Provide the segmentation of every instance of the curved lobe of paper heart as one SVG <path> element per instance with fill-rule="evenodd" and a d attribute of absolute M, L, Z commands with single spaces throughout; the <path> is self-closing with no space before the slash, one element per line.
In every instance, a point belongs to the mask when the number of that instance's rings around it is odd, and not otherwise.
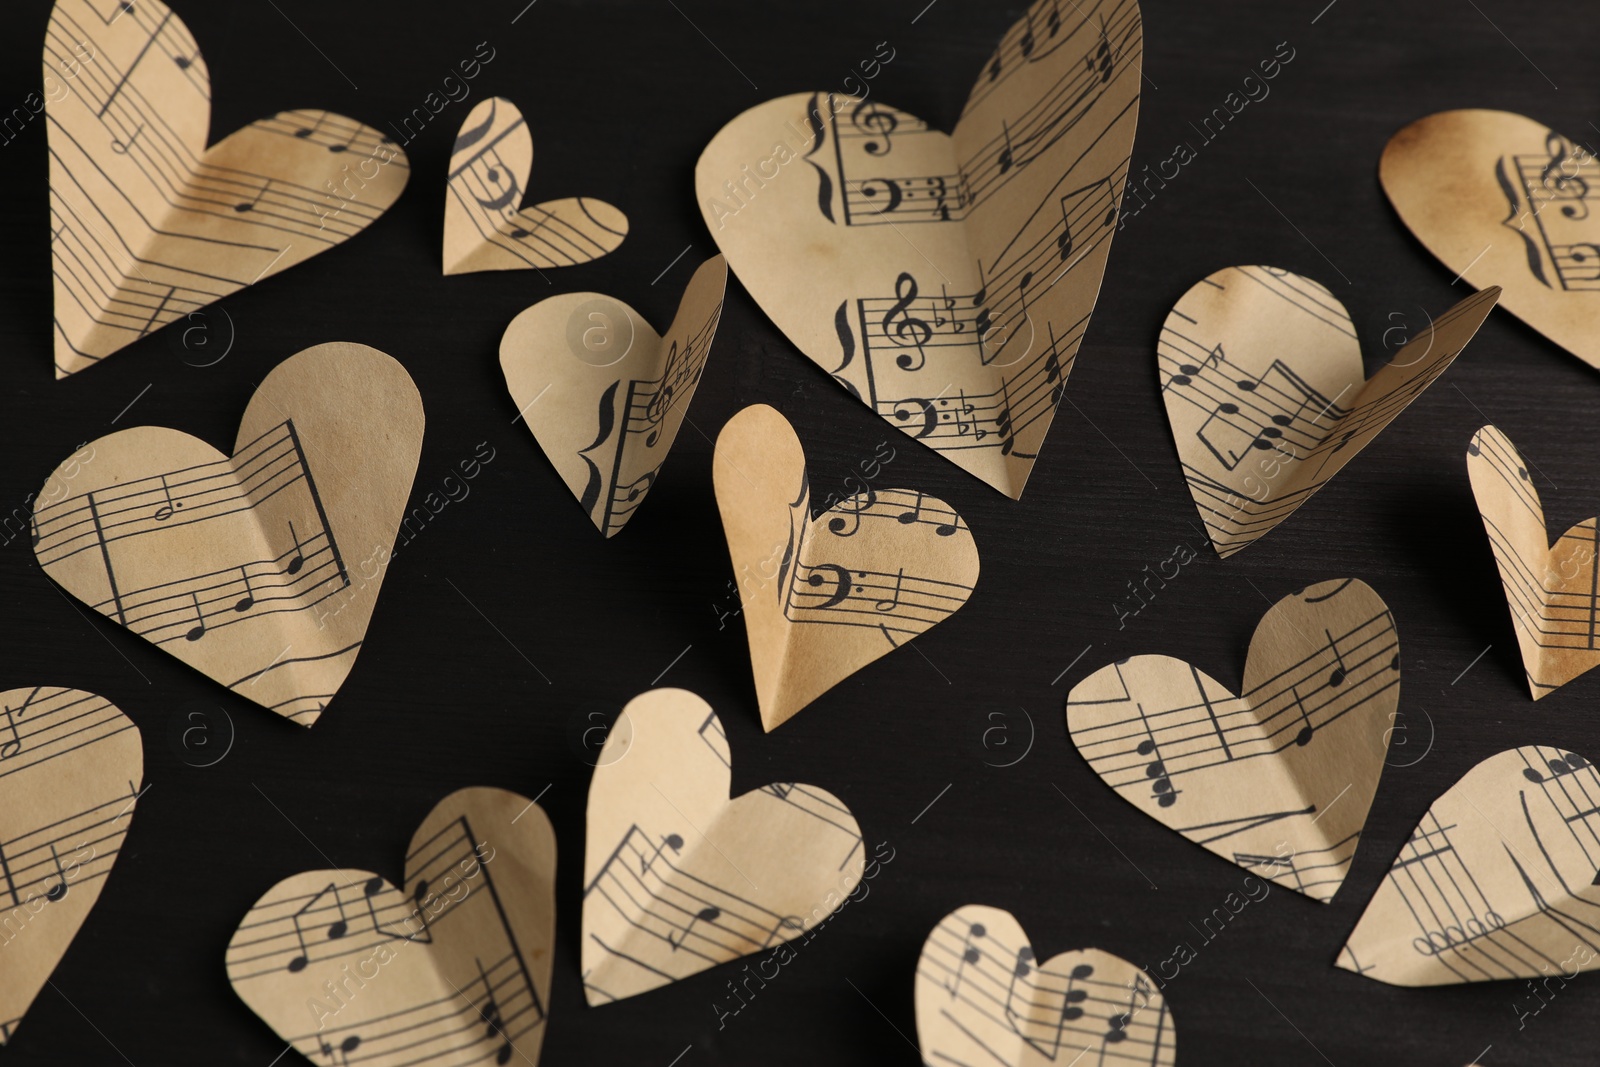
<path fill-rule="evenodd" d="M 58 467 L 41 491 L 35 514 L 35 554 L 46 573 L 72 595 L 243 696 L 304 725 L 311 725 L 348 675 L 364 638 L 415 475 L 424 425 L 420 396 L 403 366 L 374 348 L 334 342 L 309 349 L 279 364 L 259 385 L 243 417 L 232 458 L 180 430 L 137 427 L 96 440 Z"/>
<path fill-rule="evenodd" d="M 1407 227 L 1446 267 L 1476 286 L 1499 285 L 1504 307 L 1551 340 L 1592 365 L 1600 366 L 1600 214 L 1593 214 L 1588 192 L 1600 181 L 1600 165 L 1589 151 L 1533 120 L 1511 112 L 1471 109 L 1434 113 L 1403 128 L 1386 144 L 1378 173 L 1385 193 Z"/>
<path fill-rule="evenodd" d="M 123 844 L 142 785 L 143 761 L 140 734 L 135 724 L 103 698 L 80 690 L 39 686 L 0 692 L 0 849 L 4 922 L 0 946 L 0 1046 L 9 1041 L 30 1004 L 48 980 L 96 902 Z"/>
<path fill-rule="evenodd" d="M 521 208 L 533 161 L 533 140 L 520 110 L 506 98 L 492 97 L 477 104 L 463 122 L 450 158 L 444 224 L 444 274 L 455 274 L 491 270 L 554 268 L 588 262 L 616 250 L 628 233 L 628 220 L 621 210 L 594 198 L 569 198 Z"/>
<path fill-rule="evenodd" d="M 462 788 L 438 802 L 411 839 L 400 886 L 362 870 L 320 870 L 297 874 L 278 883 L 252 906 L 231 939 L 225 958 L 229 980 L 239 997 L 281 1037 L 311 1061 L 377 1067 L 465 1067 L 476 1064 L 537 1063 L 547 1019 L 555 928 L 555 834 L 545 813 L 525 797 L 496 788 Z"/>
<path fill-rule="evenodd" d="M 661 337 L 627 304 L 595 292 L 573 293 L 549 298 L 519 313 L 504 333 L 500 349 L 501 368 L 518 411 L 565 482 L 598 529 L 608 537 L 620 531 L 646 496 L 673 445 L 701 376 L 719 322 L 726 281 L 726 262 L 718 255 L 700 265 L 691 279 L 670 328 Z"/>
<path fill-rule="evenodd" d="M 608 735 L 592 780 L 588 799 L 581 956 L 586 996 L 591 1006 L 632 996 L 797 937 L 832 914 L 863 877 L 864 859 L 860 829 L 845 803 L 819 788 L 797 783 L 767 784 L 730 801 L 731 753 L 719 720 L 706 701 L 685 690 L 659 688 L 632 699 Z"/>
<path fill-rule="evenodd" d="M 407 182 L 408 164 L 403 151 L 380 132 L 340 115 L 314 110 L 286 111 L 240 129 L 207 150 L 211 79 L 197 44 L 182 21 L 159 0 L 125 4 L 56 0 L 44 48 L 46 86 L 64 89 L 48 99 L 56 377 L 77 372 L 154 330 L 346 240 L 371 224 L 395 201 Z"/>
<path fill-rule="evenodd" d="M 718 436 L 713 463 L 715 492 L 739 588 L 762 722 L 769 732 L 848 676 L 947 618 L 967 601 L 979 576 L 979 556 L 969 527 L 949 504 L 915 490 L 872 487 L 813 518 L 803 450 L 786 418 L 766 405 L 753 405 L 734 415 Z"/>
<path fill-rule="evenodd" d="M 1600 905 L 1595 839 L 1600 827 L 1595 798 L 1600 797 L 1600 776 L 1587 758 L 1568 749 L 1541 745 L 1506 750 L 1479 763 L 1433 802 L 1364 911 L 1337 960 L 1338 966 L 1393 985 L 1424 986 L 1519 978 L 1565 978 L 1600 967 L 1600 942 L 1589 919 Z"/>
<path fill-rule="evenodd" d="M 1176 1055 L 1176 1031 L 1171 1012 L 1150 976 L 1126 960 L 1097 948 L 1074 950 L 1039 961 L 1018 921 L 1007 911 L 982 905 L 966 905 L 944 917 L 926 940 L 917 966 L 915 1000 L 920 1051 L 925 1064 L 992 1064 L 998 1067 L 1047 1067 L 1078 1063 L 1135 1063 L 1158 1067 L 1173 1067 Z"/>
<path fill-rule="evenodd" d="M 1278 602 L 1265 614 L 1252 637 L 1240 696 L 1184 661 L 1161 655 L 1139 655 L 1101 669 L 1074 687 L 1067 700 L 1067 721 L 1072 740 L 1094 771 L 1125 799 L 1170 828 L 1243 867 L 1318 900 L 1330 901 L 1345 877 L 1381 775 L 1400 683 L 1398 640 L 1392 617 L 1378 595 L 1358 579 L 1318 583 Z"/>

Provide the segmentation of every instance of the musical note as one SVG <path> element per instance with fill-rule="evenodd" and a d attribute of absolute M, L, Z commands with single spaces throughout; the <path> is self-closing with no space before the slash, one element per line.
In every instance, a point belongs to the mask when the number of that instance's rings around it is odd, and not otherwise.
<path fill-rule="evenodd" d="M 688 936 L 693 930 L 696 923 L 701 922 L 713 923 L 722 917 L 721 908 L 711 905 L 703 908 L 696 912 L 688 925 L 684 928 L 675 941 L 672 935 L 668 934 L 666 939 L 669 946 L 675 951 L 682 947 Z"/>
<path fill-rule="evenodd" d="M 48 845 L 57 880 L 55 884 L 46 889 L 44 898 L 53 903 L 59 902 L 66 897 L 69 889 L 66 874 L 63 868 L 54 843 Z"/>

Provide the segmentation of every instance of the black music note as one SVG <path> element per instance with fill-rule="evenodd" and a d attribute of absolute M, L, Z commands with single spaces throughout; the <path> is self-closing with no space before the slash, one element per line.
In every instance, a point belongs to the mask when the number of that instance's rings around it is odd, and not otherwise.
<path fill-rule="evenodd" d="M 1341 685 L 1348 676 L 1348 671 L 1334 639 L 1329 630 L 1325 629 L 1325 634 L 1328 638 L 1328 646 L 1333 652 L 1337 661 L 1337 666 L 1331 671 L 1328 684 L 1335 687 Z"/>
<path fill-rule="evenodd" d="M 246 213 L 254 210 L 266 193 L 270 190 L 273 180 L 268 178 L 263 183 L 251 200 L 234 204 L 234 210 L 239 213 Z"/>
<path fill-rule="evenodd" d="M 1079 964 L 1069 973 L 1067 987 L 1063 997 L 1063 1004 L 1058 1022 L 1057 1032 L 1059 1044 L 1060 1034 L 1066 1022 L 1077 1020 L 1083 1016 L 1084 1010 L 1080 1005 L 1086 1001 L 1089 995 L 1087 990 L 1075 988 L 1076 983 L 1087 979 L 1094 974 L 1094 966 L 1087 964 Z"/>
<path fill-rule="evenodd" d="M 8 705 L 4 707 L 5 721 L 13 736 L 12 740 L 0 744 L 0 760 L 7 759 L 18 754 L 22 748 L 22 740 L 15 720 L 25 715 L 29 707 L 41 690 L 43 686 L 36 686 L 18 709 L 13 709 Z"/>
<path fill-rule="evenodd" d="M 1014 164 L 1014 158 L 1013 147 L 1010 141 L 1008 124 L 1002 119 L 1002 128 L 1005 145 L 997 157 L 998 168 L 1000 175 L 1008 172 Z"/>
<path fill-rule="evenodd" d="M 1547 765 L 1556 779 L 1585 769 L 1590 765 L 1588 760 L 1578 754 L 1569 752 L 1562 758 L 1552 758 L 1547 760 Z M 1530 767 L 1523 770 L 1524 777 L 1533 782 L 1541 783 L 1546 780 L 1545 775 L 1537 769 Z"/>
<path fill-rule="evenodd" d="M 246 566 L 240 565 L 241 575 L 245 589 L 244 594 L 234 605 L 234 611 L 241 613 L 249 610 L 255 605 L 254 593 Z"/>
<path fill-rule="evenodd" d="M 295 555 L 290 559 L 285 568 L 285 573 L 292 575 L 297 574 L 303 567 L 305 560 L 303 550 L 304 544 L 297 536 L 292 519 L 288 523 L 291 536 L 295 543 Z"/>
<path fill-rule="evenodd" d="M 295 935 L 300 947 L 300 954 L 292 958 L 287 965 L 287 970 L 296 973 L 305 969 L 309 962 L 309 952 L 301 920 L 323 896 L 332 893 L 340 918 L 328 925 L 325 935 L 328 940 L 336 940 L 344 937 L 348 932 L 348 920 L 340 897 L 334 884 L 330 882 L 326 887 L 313 896 L 296 912 L 291 916 Z"/>
<path fill-rule="evenodd" d="M 1291 691 L 1293 695 L 1294 705 L 1301 714 L 1304 724 L 1295 737 L 1294 744 L 1301 747 L 1306 746 L 1312 739 L 1315 732 L 1301 695 L 1298 691 L 1297 685 L 1291 684 Z M 1339 673 L 1336 669 L 1335 674 Z"/>
<path fill-rule="evenodd" d="M 353 1034 L 343 1039 L 337 1047 L 330 1046 L 325 1040 L 319 1038 L 319 1052 L 328 1057 L 330 1062 L 335 1062 L 334 1058 L 336 1051 L 339 1057 L 337 1061 L 342 1067 L 348 1067 L 350 1053 L 361 1045 L 362 1037 Z"/>
<path fill-rule="evenodd" d="M 501 1040 L 501 1047 L 497 1050 L 495 1060 L 497 1064 L 504 1065 L 509 1061 L 513 1050 L 509 1037 L 505 1034 L 502 1014 L 488 977 L 482 966 L 481 960 L 475 959 L 486 994 L 485 1008 L 479 1009 L 486 1025 L 485 1039 L 490 1041 L 497 1039 Z"/>
<path fill-rule="evenodd" d="M 47 847 L 49 848 L 59 882 L 46 890 L 45 895 L 46 899 L 51 902 L 58 902 L 65 898 L 68 892 L 67 880 L 60 860 L 53 843 Z"/>
<path fill-rule="evenodd" d="M 680 835 L 675 833 L 664 836 L 661 841 L 656 847 L 655 852 L 647 859 L 641 858 L 641 877 L 649 872 L 655 860 L 659 858 L 664 848 L 670 848 L 674 854 L 679 854 L 684 843 Z"/>
<path fill-rule="evenodd" d="M 208 628 L 197 592 L 190 592 L 196 615 L 196 624 L 185 635 L 186 640 L 193 642 L 201 639 L 206 633 Z"/>
<path fill-rule="evenodd" d="M 713 923 L 721 917 L 722 913 L 719 907 L 713 906 L 707 906 L 698 911 L 691 919 L 688 925 L 682 931 L 675 942 L 672 935 L 668 933 L 666 941 L 675 953 L 683 945 L 696 923 L 703 922 Z"/>
<path fill-rule="evenodd" d="M 1178 791 L 1174 789 L 1149 721 L 1141 705 L 1136 705 L 1141 723 L 1146 730 L 1148 736 L 1136 746 L 1136 752 L 1140 755 L 1147 756 L 1154 755 L 1155 759 L 1145 769 L 1146 778 L 1152 780 L 1152 794 L 1160 807 L 1170 807 L 1176 802 Z"/>
<path fill-rule="evenodd" d="M 944 987 L 950 992 L 952 999 L 956 998 L 963 979 L 963 973 L 967 965 L 976 965 L 981 961 L 982 953 L 972 942 L 986 937 L 986 929 L 983 924 L 973 923 L 964 938 L 963 946 L 953 986 L 947 980 Z"/>

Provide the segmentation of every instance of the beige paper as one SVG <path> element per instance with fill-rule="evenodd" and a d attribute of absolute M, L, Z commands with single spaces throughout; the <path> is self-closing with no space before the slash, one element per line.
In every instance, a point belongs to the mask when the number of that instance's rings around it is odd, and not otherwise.
<path fill-rule="evenodd" d="M 1600 217 L 1591 218 L 1590 187 L 1600 181 L 1600 166 L 1591 152 L 1532 119 L 1508 112 L 1476 109 L 1439 112 L 1408 125 L 1389 139 L 1378 170 L 1385 193 L 1406 226 L 1452 272 L 1477 287 L 1502 287 L 1501 304 L 1536 330 L 1592 365 L 1600 366 Z"/>
<path fill-rule="evenodd" d="M 594 525 L 608 538 L 621 530 L 642 503 L 672 447 L 706 363 L 720 317 L 726 281 L 726 261 L 719 255 L 703 263 L 691 278 L 670 328 L 660 336 L 626 303 L 595 292 L 570 293 L 546 299 L 519 313 L 504 333 L 500 348 L 501 366 L 518 411 Z"/>
<path fill-rule="evenodd" d="M 949 504 L 916 490 L 867 488 L 813 518 L 804 453 L 794 430 L 777 410 L 756 404 L 734 415 L 718 435 L 713 462 L 714 486 L 740 594 L 762 722 L 767 731 L 774 729 L 843 679 L 949 617 L 969 599 L 979 574 L 979 555 L 969 527 Z"/>
<path fill-rule="evenodd" d="M 1346 875 L 1379 781 L 1400 689 L 1399 645 L 1393 619 L 1377 593 L 1357 579 L 1319 582 L 1277 602 L 1263 617 L 1252 637 L 1239 696 L 1198 669 L 1174 657 L 1141 654 L 1103 668 L 1074 687 L 1067 700 L 1067 722 L 1073 741 L 1095 772 L 1123 798 L 1198 844 L 1272 881 L 1323 902 L 1331 900 Z"/>
<path fill-rule="evenodd" d="M 55 362 L 57 378 L 77 372 L 145 335 L 354 236 L 373 222 L 400 196 L 410 172 L 404 152 L 384 135 L 351 119 L 318 109 L 283 112 L 244 127 L 207 149 L 211 88 L 207 65 L 183 21 L 159 0 L 58 0 L 49 23 L 43 58 L 47 103 L 55 309 Z"/>
<path fill-rule="evenodd" d="M 252 906 L 231 939 L 225 956 L 228 978 L 239 997 L 283 1039 L 311 1061 L 336 1067 L 464 1067 L 486 1063 L 536 1065 L 545 1031 L 555 933 L 555 834 L 545 813 L 525 797 L 496 788 L 462 788 L 439 802 L 416 831 L 407 850 L 403 877 L 398 886 L 371 872 L 345 869 L 308 871 L 280 881 Z"/>
<path fill-rule="evenodd" d="M 1196 284 L 1180 299 L 1164 323 L 1157 348 L 1161 387 L 1185 477 L 1216 551 L 1225 559 L 1275 528 L 1348 463 L 1451 364 L 1492 309 L 1499 290 L 1492 287 L 1463 300 L 1431 322 L 1370 379 L 1365 379 L 1359 342 L 1344 306 L 1321 284 L 1279 268 L 1248 266 L 1224 268 Z"/>
<path fill-rule="evenodd" d="M 770 783 L 730 800 L 731 752 L 718 717 L 704 700 L 685 690 L 658 688 L 631 700 L 608 735 L 589 790 L 581 956 L 585 994 L 591 1006 L 619 1000 L 796 938 L 831 915 L 862 879 L 865 858 L 860 829 L 845 803 L 822 789 L 799 783 Z"/>
<path fill-rule="evenodd" d="M 1000 908 L 969 904 L 944 917 L 927 938 L 917 965 L 915 998 L 920 1049 L 925 1064 L 988 1064 L 997 1067 L 1060 1067 L 1065 1064 L 1137 1064 L 1149 1067 L 1171 1067 L 1176 1061 L 1176 1032 L 1170 1011 L 1148 975 L 1125 959 L 1098 949 L 1068 950 L 1041 963 L 1016 918 Z"/>
<path fill-rule="evenodd" d="M 445 205 L 443 262 L 445 275 L 479 271 L 550 268 L 586 263 L 616 250 L 628 232 L 628 220 L 620 210 L 598 199 L 578 197 L 521 207 L 534 160 L 532 138 L 522 114 L 510 100 L 498 96 L 479 102 L 465 118 L 451 153 Z"/>
<path fill-rule="evenodd" d="M 1338 966 L 1393 985 L 1424 986 L 1515 978 L 1536 978 L 1600 967 L 1600 941 L 1593 919 L 1600 900 L 1595 871 L 1600 868 L 1600 777 L 1589 760 L 1567 750 L 1545 746 L 1528 746 L 1501 752 L 1476 765 L 1433 803 L 1374 895 L 1338 957 Z"/>
<path fill-rule="evenodd" d="M 1508 437 L 1494 426 L 1485 426 L 1477 432 L 1468 447 L 1467 466 L 1472 488 L 1502 581 L 1532 696 L 1536 701 L 1600 663 L 1600 623 L 1597 619 L 1596 556 L 1600 546 L 1600 534 L 1594 517 L 1579 522 L 1549 544 L 1541 501 L 1524 461 Z"/>
<path fill-rule="evenodd" d="M 800 350 L 881 417 L 1005 494 L 1019 499 L 1055 413 L 1095 303 L 1116 225 L 1136 124 L 1141 77 L 1142 27 L 1137 0 L 1038 0 L 1006 34 L 979 76 L 952 135 L 874 99 L 818 91 L 781 97 L 742 113 L 716 135 L 697 162 L 695 189 L 712 235 L 751 295 Z"/>
<path fill-rule="evenodd" d="M 402 365 L 377 350 L 354 343 L 328 343 L 308 349 L 279 364 L 259 385 L 243 417 L 231 457 L 179 430 L 145 425 L 100 438 L 56 469 L 41 492 L 34 516 L 34 551 L 41 566 L 65 591 L 238 693 L 302 725 L 312 725 L 348 675 L 360 650 L 416 470 L 424 424 L 420 396 Z"/>

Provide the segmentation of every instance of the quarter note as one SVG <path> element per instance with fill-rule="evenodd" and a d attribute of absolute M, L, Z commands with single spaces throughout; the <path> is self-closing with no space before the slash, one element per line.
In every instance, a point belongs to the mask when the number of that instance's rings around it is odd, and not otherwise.
<path fill-rule="evenodd" d="M 51 902 L 58 902 L 65 898 L 68 892 L 67 879 L 55 847 L 53 843 L 48 846 L 56 871 L 58 882 L 46 890 L 45 895 L 46 899 Z"/>
<path fill-rule="evenodd" d="M 240 571 L 244 586 L 244 595 L 234 604 L 234 610 L 239 613 L 247 612 L 255 605 L 253 590 L 246 566 L 241 564 Z"/>
<path fill-rule="evenodd" d="M 703 908 L 694 915 L 675 941 L 672 935 L 668 934 L 666 939 L 673 952 L 682 947 L 696 923 L 701 922 L 713 923 L 723 915 L 719 907 L 713 906 L 708 906 Z"/>
<path fill-rule="evenodd" d="M 1141 704 L 1136 706 L 1143 726 L 1148 736 L 1136 745 L 1136 751 L 1139 755 L 1146 756 L 1154 755 L 1155 759 L 1145 767 L 1145 776 L 1152 781 L 1152 795 L 1160 807 L 1171 807 L 1176 801 L 1178 792 L 1174 789 L 1167 769 L 1161 756 L 1155 736 Z"/>
<path fill-rule="evenodd" d="M 324 1040 L 319 1038 L 319 1052 L 328 1058 L 331 1063 L 336 1062 L 342 1067 L 348 1067 L 350 1053 L 361 1045 L 362 1037 L 353 1034 L 343 1039 L 337 1047 L 331 1046 Z M 335 1062 L 335 1053 L 339 1056 Z"/>
<path fill-rule="evenodd" d="M 196 616 L 196 623 L 185 635 L 186 640 L 192 642 L 200 640 L 206 633 L 208 628 L 200 601 L 197 593 L 191 592 L 191 596 Z"/>
<path fill-rule="evenodd" d="M 496 1064 L 505 1065 L 509 1060 L 513 1050 L 509 1037 L 505 1034 L 502 1013 L 494 994 L 493 988 L 480 960 L 475 960 L 485 991 L 485 1007 L 479 1010 L 486 1024 L 485 1039 L 490 1040 L 500 1040 L 501 1046 L 496 1053 L 495 1060 Z"/>
<path fill-rule="evenodd" d="M 248 201 L 234 204 L 234 210 L 239 213 L 246 213 L 254 210 L 272 184 L 271 178 L 265 180 L 252 199 Z"/>
<path fill-rule="evenodd" d="M 1328 646 L 1333 652 L 1337 661 L 1337 666 L 1331 671 L 1328 684 L 1335 687 L 1341 685 L 1349 675 L 1342 656 L 1330 631 L 1325 629 L 1325 634 L 1328 638 Z"/>
<path fill-rule="evenodd" d="M 653 864 L 660 856 L 664 848 L 670 848 L 674 854 L 680 853 L 684 843 L 680 835 L 673 833 L 663 837 L 661 841 L 656 847 L 655 852 L 647 859 L 641 858 L 641 876 L 649 873 Z"/>
<path fill-rule="evenodd" d="M 304 545 L 297 536 L 292 519 L 288 523 L 291 536 L 295 543 L 294 554 L 285 567 L 285 573 L 292 575 L 299 573 L 303 566 L 305 561 L 303 549 Z"/>
<path fill-rule="evenodd" d="M 957 996 L 962 982 L 965 968 L 969 965 L 978 965 L 982 958 L 982 952 L 973 942 L 986 936 L 987 930 L 983 924 L 974 923 L 969 926 L 963 942 L 963 946 L 953 986 L 947 981 L 944 986 L 950 993 L 953 1000 Z"/>
<path fill-rule="evenodd" d="M 1302 747 L 1308 744 L 1314 736 L 1314 729 L 1300 694 L 1296 685 L 1291 684 L 1290 688 L 1293 695 L 1295 707 L 1301 714 L 1304 724 L 1297 734 L 1294 740 L 1295 745 Z"/>
<path fill-rule="evenodd" d="M 1004 147 L 997 156 L 998 173 L 1005 174 L 1012 168 L 1014 160 L 1013 149 L 1009 137 L 1009 129 L 1007 123 L 1002 119 Z"/>

